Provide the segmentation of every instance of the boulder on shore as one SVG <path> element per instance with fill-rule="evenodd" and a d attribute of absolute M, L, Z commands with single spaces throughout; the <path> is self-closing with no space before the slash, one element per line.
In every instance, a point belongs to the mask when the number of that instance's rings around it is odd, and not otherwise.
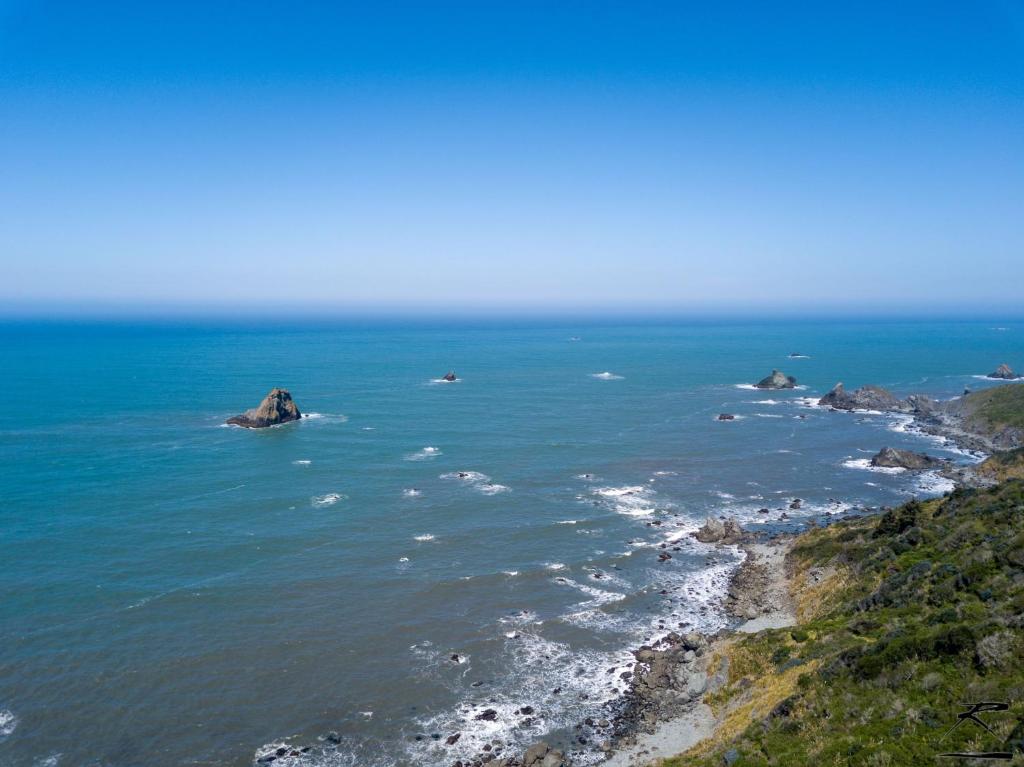
<path fill-rule="evenodd" d="M 523 755 L 522 762 L 523 767 L 567 767 L 568 763 L 563 752 L 552 748 L 546 743 L 542 741 L 528 748 Z"/>
<path fill-rule="evenodd" d="M 872 410 L 887 411 L 904 409 L 902 403 L 886 389 L 877 386 L 867 385 L 859 388 L 852 392 L 847 392 L 841 382 L 835 385 L 832 390 L 820 399 L 818 404 L 838 410 Z"/>
<path fill-rule="evenodd" d="M 743 529 L 735 519 L 729 518 L 723 521 L 709 516 L 703 526 L 692 534 L 694 538 L 703 543 L 723 543 L 730 544 L 738 542 L 744 535 Z"/>
<path fill-rule="evenodd" d="M 1019 377 L 1008 364 L 1004 363 L 999 365 L 997 369 L 987 375 L 988 378 L 1006 380 L 1015 380 Z"/>
<path fill-rule="evenodd" d="M 943 466 L 947 463 L 941 459 L 924 454 L 906 450 L 883 447 L 880 452 L 871 458 L 870 462 L 871 466 L 886 468 L 901 468 L 914 471 L 930 469 Z"/>
<path fill-rule="evenodd" d="M 755 385 L 756 388 L 763 389 L 791 389 L 795 387 L 797 382 L 793 376 L 788 376 L 776 369 L 773 369 L 771 375 L 764 378 Z"/>
<path fill-rule="evenodd" d="M 249 410 L 242 414 L 227 419 L 226 423 L 247 428 L 263 428 L 298 420 L 302 417 L 288 390 L 274 387 L 257 407 Z"/>

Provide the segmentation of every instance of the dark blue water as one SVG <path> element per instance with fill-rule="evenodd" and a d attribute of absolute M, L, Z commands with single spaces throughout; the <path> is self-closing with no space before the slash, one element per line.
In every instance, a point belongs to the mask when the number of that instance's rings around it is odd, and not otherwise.
<path fill-rule="evenodd" d="M 696 543 L 686 535 L 709 514 L 733 513 L 749 525 L 799 525 L 807 518 L 943 490 L 939 478 L 867 471 L 862 461 L 885 444 L 969 459 L 909 430 L 899 418 L 828 413 L 810 404 L 838 380 L 953 397 L 1001 362 L 1024 368 L 1024 324 L 1002 322 L 807 322 L 637 324 L 274 325 L 83 323 L 0 324 L 0 361 L 7 403 L 0 438 L 0 765 L 246 765 L 270 743 L 311 743 L 332 729 L 343 737 L 342 749 L 328 763 L 376 766 L 449 763 L 492 739 L 522 743 L 572 724 L 616 695 L 617 669 L 636 643 L 679 624 L 710 630 L 726 624 L 717 598 L 739 555 Z M 226 417 L 254 406 L 272 386 L 287 387 L 310 419 L 261 432 L 220 426 Z M 777 366 L 807 387 L 783 394 L 744 389 Z M 681 547 L 670 562 L 658 564 L 656 547 L 667 540 Z M 529 727 L 512 713 L 524 704 L 538 709 Z M 471 720 L 483 706 L 499 710 L 495 723 Z M 429 737 L 464 732 L 452 749 Z M 433 381 L 450 368 L 462 379 L 453 385 Z M 721 411 L 742 416 L 731 423 L 714 420 Z M 805 500 L 799 513 L 786 509 L 794 496 Z"/>

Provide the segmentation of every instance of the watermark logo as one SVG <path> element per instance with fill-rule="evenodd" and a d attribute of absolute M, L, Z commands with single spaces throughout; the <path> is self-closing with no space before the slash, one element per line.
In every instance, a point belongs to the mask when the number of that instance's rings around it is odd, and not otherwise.
<path fill-rule="evenodd" d="M 979 726 L 992 735 L 996 734 L 981 717 L 981 715 L 996 712 L 1006 712 L 1009 708 L 1009 704 L 1004 702 L 977 702 L 960 704 L 965 710 L 957 715 L 957 720 L 941 738 L 940 742 L 962 725 L 969 723 Z M 1013 759 L 1013 753 L 1008 751 L 992 751 L 990 752 L 951 752 L 939 754 L 940 757 L 954 757 L 968 759 L 1002 760 L 1009 761 Z"/>

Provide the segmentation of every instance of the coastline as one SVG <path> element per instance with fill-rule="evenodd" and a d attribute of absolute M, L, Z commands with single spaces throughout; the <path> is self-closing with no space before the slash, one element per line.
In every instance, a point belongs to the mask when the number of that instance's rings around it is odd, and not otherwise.
<path fill-rule="evenodd" d="M 600 745 L 606 756 L 601 767 L 647 767 L 713 741 L 723 730 L 734 705 L 716 713 L 708 701 L 728 682 L 728 648 L 745 635 L 797 625 L 801 592 L 814 592 L 833 576 L 832 570 L 816 568 L 802 574 L 804 582 L 799 582 L 787 559 L 801 533 L 745 534 L 735 540 L 719 540 L 719 544 L 737 544 L 746 556 L 731 577 L 723 605 L 735 624 L 710 636 L 670 632 L 657 641 L 634 650 L 634 672 L 620 710 L 611 723 L 612 736 Z M 972 427 L 959 406 L 954 408 L 918 410 L 910 414 L 910 426 L 921 434 L 939 438 L 978 458 L 980 462 L 997 454 L 1006 444 Z M 513 757 L 491 762 L 497 767 L 571 767 L 573 761 L 543 741 L 527 751 L 523 760 Z M 996 482 L 971 466 L 950 466 L 938 473 L 959 487 L 990 487 Z M 477 767 L 490 761 L 485 756 L 467 763 L 456 762 L 454 767 Z M 829 523 L 864 515 L 846 514 L 830 519 Z M 807 520 L 807 531 L 818 527 L 817 521 Z M 531 753 L 542 755 L 544 759 L 530 759 Z M 882 510 L 867 513 L 872 517 Z"/>
<path fill-rule="evenodd" d="M 509 753 L 508 744 L 495 739 L 468 758 L 451 758 L 437 764 L 449 767 L 571 767 L 584 764 L 614 767 L 644 767 L 710 745 L 734 733 L 739 708 L 760 705 L 771 696 L 755 689 L 723 707 L 715 697 L 728 697 L 730 651 L 745 638 L 799 624 L 806 595 L 832 578 L 828 567 L 795 572 L 788 557 L 802 536 L 839 522 L 876 516 L 887 509 L 848 507 L 846 514 L 805 518 L 802 531 L 743 531 L 734 518 L 709 518 L 703 528 L 685 533 L 700 541 L 745 554 L 732 573 L 719 603 L 733 623 L 711 634 L 667 632 L 632 650 L 633 661 L 616 670 L 627 689 L 603 705 L 600 713 L 548 735 L 525 749 Z M 993 447 L 984 435 L 970 431 L 972 423 L 945 408 L 958 398 L 940 404 L 942 417 L 936 417 L 935 410 L 908 412 L 903 407 L 882 411 L 907 420 L 904 428 L 942 440 L 981 461 L 981 446 Z M 986 487 L 994 483 L 974 466 L 948 464 L 944 469 L 929 469 L 960 487 Z M 283 747 L 265 754 L 256 763 L 304 764 L 306 754 L 317 747 L 294 748 L 280 743 Z M 535 710 L 527 705 L 515 713 L 531 716 Z M 454 745 L 463 734 L 448 735 L 447 745 Z M 336 743 L 336 733 L 321 737 L 328 744 Z M 795 682 L 796 673 L 787 676 L 787 685 Z M 673 625 L 667 615 L 660 626 Z M 659 556 L 671 559 L 667 551 Z"/>

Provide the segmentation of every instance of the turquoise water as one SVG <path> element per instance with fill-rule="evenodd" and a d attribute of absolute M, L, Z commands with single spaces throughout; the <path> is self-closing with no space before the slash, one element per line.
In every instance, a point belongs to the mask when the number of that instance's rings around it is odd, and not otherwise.
<path fill-rule="evenodd" d="M 809 403 L 839 380 L 948 397 L 990 383 L 976 378 L 1003 362 L 1024 368 L 1024 325 L 1019 322 L 803 322 L 606 325 L 597 323 L 309 324 L 13 323 L 0 324 L 0 356 L 8 402 L 0 436 L 0 765 L 248 765 L 272 743 L 315 744 L 329 730 L 340 734 L 341 749 L 277 763 L 386 766 L 448 764 L 493 739 L 515 743 L 560 734 L 616 695 L 619 669 L 634 644 L 679 624 L 712 630 L 727 624 L 716 601 L 738 555 L 696 543 L 686 535 L 709 514 L 734 513 L 751 526 L 797 528 L 810 518 L 942 491 L 939 478 L 867 471 L 858 463 L 884 445 L 912 447 L 968 461 L 890 416 L 826 413 Z M 255 405 L 272 386 L 288 387 L 308 420 L 254 432 L 221 425 L 225 418 Z M 798 378 L 804 389 L 780 393 L 741 389 L 777 367 Z M 679 547 L 667 564 L 656 561 L 664 541 Z M 528 726 L 513 711 L 525 704 L 538 710 Z M 471 718 L 486 706 L 499 711 L 494 723 Z M 433 381 L 451 368 L 462 378 L 453 385 Z M 430 737 L 464 733 L 454 748 Z M 743 416 L 731 423 L 714 420 L 721 411 Z"/>

